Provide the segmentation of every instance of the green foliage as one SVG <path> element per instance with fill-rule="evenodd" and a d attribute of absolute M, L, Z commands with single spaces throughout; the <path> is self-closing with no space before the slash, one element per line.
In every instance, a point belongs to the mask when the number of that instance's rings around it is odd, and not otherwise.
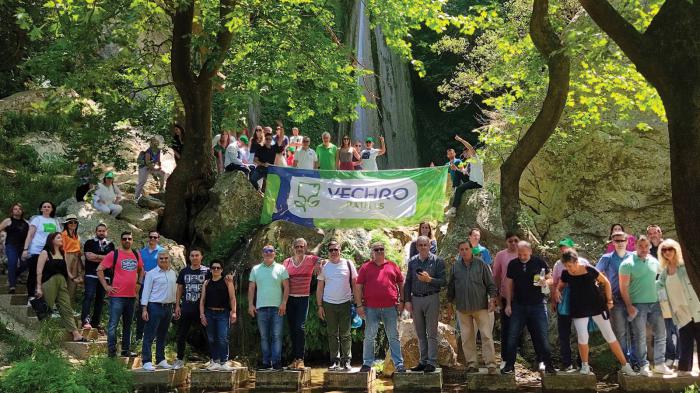
<path fill-rule="evenodd" d="M 12 363 L 22 359 L 24 359 L 31 355 L 34 347 L 32 343 L 13 333 L 7 326 L 0 322 L 0 342 L 7 344 L 8 350 L 1 354 L 2 361 L 0 363 Z"/>
<path fill-rule="evenodd" d="M 246 238 L 259 224 L 257 220 L 250 220 L 235 227 L 221 234 L 213 243 L 211 251 L 206 254 L 205 261 L 208 263 L 215 259 L 225 260 L 229 258 L 238 248 L 242 244 L 246 241 Z"/>
<path fill-rule="evenodd" d="M 129 393 L 133 391 L 133 381 L 131 375 L 122 362 L 116 359 L 108 358 L 101 356 L 93 356 L 75 370 L 75 379 L 77 384 L 89 388 L 90 393 Z"/>
<path fill-rule="evenodd" d="M 78 393 L 90 393 L 90 388 L 78 385 L 72 367 L 68 361 L 56 352 L 52 351 L 40 351 L 33 356 L 33 358 L 28 358 L 17 363 L 5 373 L 0 383 L 0 391 L 8 393 L 51 393 L 55 392 Z"/>

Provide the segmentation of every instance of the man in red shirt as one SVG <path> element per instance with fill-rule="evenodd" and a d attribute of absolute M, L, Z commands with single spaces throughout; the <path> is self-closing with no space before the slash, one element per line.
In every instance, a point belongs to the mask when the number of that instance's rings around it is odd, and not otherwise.
<path fill-rule="evenodd" d="M 403 285 L 404 279 L 400 269 L 395 263 L 385 259 L 385 245 L 380 242 L 376 242 L 371 245 L 371 260 L 364 263 L 358 273 L 355 295 L 358 315 L 366 320 L 365 334 L 363 344 L 363 364 L 359 372 L 369 372 L 374 361 L 374 344 L 380 322 L 383 322 L 390 348 L 391 357 L 394 364 L 396 372 L 405 372 L 399 338 L 397 322 L 399 316 L 403 311 L 404 290 Z"/>
<path fill-rule="evenodd" d="M 105 255 L 97 269 L 96 273 L 101 284 L 110 298 L 109 307 L 110 312 L 108 326 L 108 356 L 116 357 L 116 331 L 120 318 L 123 319 L 121 355 L 126 357 L 137 356 L 130 351 L 130 328 L 134 313 L 135 299 L 138 292 L 138 286 L 143 282 L 144 276 L 143 264 L 137 252 L 132 251 L 133 237 L 132 232 L 122 232 L 121 237 L 121 244 L 118 249 Z M 111 271 L 114 276 L 110 278 L 105 276 L 105 271 Z"/>

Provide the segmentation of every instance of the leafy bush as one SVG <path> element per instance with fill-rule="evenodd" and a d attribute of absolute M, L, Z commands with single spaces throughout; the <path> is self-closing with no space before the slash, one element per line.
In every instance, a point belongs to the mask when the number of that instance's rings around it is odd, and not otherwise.
<path fill-rule="evenodd" d="M 0 391 L 7 393 L 52 393 L 56 392 L 71 393 L 90 393 L 90 388 L 78 385 L 72 367 L 68 361 L 56 352 L 52 351 L 40 351 L 32 358 L 27 358 L 15 364 L 4 376 L 0 382 Z"/>
<path fill-rule="evenodd" d="M 9 349 L 1 355 L 3 362 L 0 363 L 12 363 L 25 358 L 29 357 L 32 353 L 34 347 L 32 343 L 15 334 L 6 326 L 0 321 L 0 341 L 9 345 Z"/>
<path fill-rule="evenodd" d="M 90 358 L 82 365 L 75 370 L 75 379 L 78 385 L 86 387 L 93 393 L 128 393 L 133 391 L 133 381 L 130 374 L 123 363 L 118 360 L 99 356 L 95 356 Z"/>

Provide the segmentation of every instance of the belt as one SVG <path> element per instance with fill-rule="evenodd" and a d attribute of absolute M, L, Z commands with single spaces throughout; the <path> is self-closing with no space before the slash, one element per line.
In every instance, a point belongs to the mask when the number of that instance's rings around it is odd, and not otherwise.
<path fill-rule="evenodd" d="M 228 310 L 225 308 L 221 308 L 207 307 L 207 309 L 213 311 L 222 312 Z"/>
<path fill-rule="evenodd" d="M 149 302 L 149 304 L 152 304 L 157 305 L 163 307 L 170 307 L 174 305 L 174 303 L 167 303 L 153 302 Z"/>
<path fill-rule="evenodd" d="M 412 297 L 425 297 L 434 295 L 439 293 L 439 291 L 435 291 L 431 292 L 422 294 L 412 294 Z"/>

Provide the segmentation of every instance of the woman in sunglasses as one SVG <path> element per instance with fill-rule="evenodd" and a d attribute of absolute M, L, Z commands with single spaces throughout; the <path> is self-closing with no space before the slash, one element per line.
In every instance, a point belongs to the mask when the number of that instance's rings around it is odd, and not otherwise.
<path fill-rule="evenodd" d="M 360 163 L 359 161 L 353 162 L 353 157 L 357 160 L 362 160 L 359 151 L 354 148 L 351 143 L 351 140 L 349 136 L 343 136 L 341 147 L 338 149 L 337 158 L 337 168 L 340 170 L 355 170 L 355 165 Z"/>
<path fill-rule="evenodd" d="M 223 278 L 223 263 L 219 260 L 213 260 L 210 266 L 212 277 L 203 284 L 199 307 L 201 323 L 206 328 L 211 359 L 208 371 L 234 371 L 232 367 L 228 365 L 228 337 L 230 325 L 237 321 L 236 308 L 235 288 L 232 281 Z"/>

